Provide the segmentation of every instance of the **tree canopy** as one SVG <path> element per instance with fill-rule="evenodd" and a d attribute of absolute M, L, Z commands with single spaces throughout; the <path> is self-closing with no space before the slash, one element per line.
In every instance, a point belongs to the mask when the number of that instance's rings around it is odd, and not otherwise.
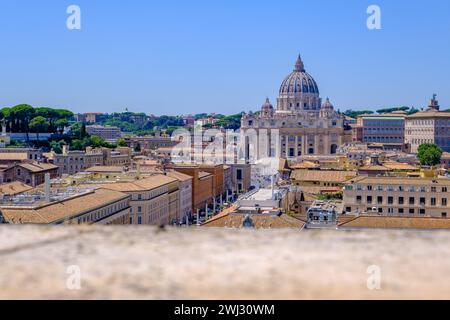
<path fill-rule="evenodd" d="M 422 165 L 430 166 L 434 166 L 440 164 L 443 151 L 437 145 L 433 144 L 423 144 L 419 146 L 418 151 L 418 157 L 421 164 Z"/>

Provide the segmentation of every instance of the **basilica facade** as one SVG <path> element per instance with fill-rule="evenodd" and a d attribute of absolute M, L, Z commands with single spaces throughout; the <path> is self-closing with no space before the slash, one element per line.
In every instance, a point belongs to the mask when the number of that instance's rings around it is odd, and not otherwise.
<path fill-rule="evenodd" d="M 344 121 L 344 116 L 335 111 L 333 106 L 328 98 L 322 103 L 317 83 L 311 75 L 306 72 L 302 59 L 299 55 L 293 71 L 282 81 L 275 109 L 268 99 L 263 105 L 260 112 L 244 114 L 241 123 L 241 133 L 245 148 L 246 159 L 257 155 L 257 158 L 266 157 L 277 157 L 292 160 L 297 160 L 306 155 L 326 155 L 335 154 L 339 146 L 343 143 L 345 138 Z"/>

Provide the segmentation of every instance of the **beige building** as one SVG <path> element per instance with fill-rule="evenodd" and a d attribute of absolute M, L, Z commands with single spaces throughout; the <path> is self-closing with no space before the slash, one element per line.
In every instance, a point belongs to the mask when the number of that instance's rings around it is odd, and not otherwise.
<path fill-rule="evenodd" d="M 295 66 L 294 71 L 285 78 L 280 87 L 276 110 L 267 99 L 259 114 L 243 114 L 241 128 L 242 135 L 241 140 L 244 144 L 244 151 L 245 159 L 271 157 L 280 157 L 295 160 L 305 155 L 314 155 L 335 154 L 339 146 L 345 142 L 346 136 L 351 140 L 351 130 L 347 136 L 344 131 L 344 116 L 336 112 L 328 98 L 322 105 L 318 86 L 312 76 L 305 71 L 303 62 L 299 56 Z M 258 140 L 254 139 L 255 134 Z"/>
<path fill-rule="evenodd" d="M 348 183 L 344 189 L 344 209 L 347 214 L 356 214 L 371 213 L 390 216 L 415 216 L 450 217 L 450 205 L 449 207 L 450 194 L 448 191 L 450 187 L 450 179 L 416 178 L 384 177 L 359 177 Z"/>
<path fill-rule="evenodd" d="M 131 207 L 129 224 L 165 225 L 170 224 L 180 216 L 179 209 L 179 183 L 177 179 L 163 175 L 155 175 L 150 177 L 141 179 L 140 180 L 108 183 L 100 184 L 102 188 L 118 191 L 131 195 L 130 204 Z"/>
<path fill-rule="evenodd" d="M 179 213 L 177 217 L 177 221 L 181 222 L 185 222 L 191 217 L 192 213 L 192 189 L 193 177 L 174 170 L 167 172 L 167 176 L 179 180 Z"/>
<path fill-rule="evenodd" d="M 430 103 L 427 111 L 416 113 L 406 117 L 405 124 L 405 142 L 409 147 L 411 153 L 417 153 L 418 148 L 421 144 L 430 143 L 435 144 L 446 152 L 450 152 L 450 112 L 443 112 L 439 111 L 439 105 L 435 95 Z"/>
<path fill-rule="evenodd" d="M 124 193 L 111 190 L 101 189 L 86 189 L 77 191 L 67 191 L 64 193 L 53 192 L 47 200 L 44 193 L 35 192 L 31 193 L 23 193 L 19 196 L 9 197 L 4 197 L 0 202 L 0 223 L 13 224 L 100 224 L 104 225 L 115 224 L 124 224 L 128 223 L 130 210 L 130 196 Z"/>
<path fill-rule="evenodd" d="M 113 126 L 112 126 L 91 125 L 87 126 L 86 125 L 86 130 L 89 135 L 95 135 L 100 137 L 107 141 L 111 141 L 112 142 L 117 141 L 121 136 L 121 132 L 120 128 Z"/>

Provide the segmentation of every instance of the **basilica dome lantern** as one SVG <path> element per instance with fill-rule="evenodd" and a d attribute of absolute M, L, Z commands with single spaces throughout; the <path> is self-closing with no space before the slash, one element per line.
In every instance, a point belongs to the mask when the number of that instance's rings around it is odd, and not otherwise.
<path fill-rule="evenodd" d="M 262 106 L 261 109 L 261 113 L 262 117 L 264 117 L 268 118 L 272 117 L 274 113 L 274 109 L 272 103 L 271 105 L 270 101 L 268 97 L 265 102 Z"/>

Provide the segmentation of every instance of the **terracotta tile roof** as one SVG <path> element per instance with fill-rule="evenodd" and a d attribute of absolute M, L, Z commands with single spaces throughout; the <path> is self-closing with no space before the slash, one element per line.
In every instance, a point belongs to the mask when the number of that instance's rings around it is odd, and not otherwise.
<path fill-rule="evenodd" d="M 450 118 L 450 112 L 436 111 L 424 111 L 422 112 L 418 112 L 414 114 L 410 115 L 406 117 L 407 119 L 422 118 L 432 118 L 436 117 L 445 118 Z"/>
<path fill-rule="evenodd" d="M 83 213 L 86 213 L 129 197 L 129 196 L 121 192 L 104 189 L 98 189 L 92 192 L 45 205 L 40 207 L 34 208 L 17 207 L 13 208 L 4 208 L 0 209 L 3 216 L 7 223 L 20 224 L 45 224 L 56 223 L 63 220 L 75 217 Z"/>
<path fill-rule="evenodd" d="M 375 216 L 360 216 L 353 219 L 348 218 L 348 220 L 343 222 L 339 224 L 339 227 L 346 228 L 377 228 L 400 229 L 450 229 L 450 219 L 443 218 L 421 217 L 397 217 Z"/>
<path fill-rule="evenodd" d="M 0 186 L 0 194 L 7 195 L 14 195 L 22 193 L 33 189 L 34 188 L 30 186 L 25 184 L 18 181 L 2 184 Z"/>
<path fill-rule="evenodd" d="M 309 161 L 304 161 L 302 162 L 291 166 L 292 169 L 313 169 L 320 168 L 320 165 L 317 164 L 313 162 Z"/>
<path fill-rule="evenodd" d="M 381 165 L 367 165 L 358 168 L 358 171 L 390 171 L 393 170 L 385 166 Z"/>
<path fill-rule="evenodd" d="M 40 172 L 58 169 L 58 166 L 48 163 L 24 163 L 18 165 L 23 168 L 32 172 Z"/>
<path fill-rule="evenodd" d="M 348 181 L 348 183 L 356 183 L 386 185 L 414 185 L 423 186 L 427 185 L 432 186 L 450 186 L 450 179 L 446 178 L 425 178 L 419 177 L 421 178 L 413 177 L 366 177 L 360 176 L 352 181 Z"/>
<path fill-rule="evenodd" d="M 193 178 L 193 177 L 183 173 L 176 171 L 168 171 L 166 175 L 172 178 L 176 179 L 180 181 L 185 181 L 192 180 Z"/>
<path fill-rule="evenodd" d="M 255 214 L 250 215 L 256 229 L 273 229 L 284 228 L 299 229 L 304 228 L 305 222 L 295 218 L 289 216 L 284 214 L 280 216 Z M 206 227 L 227 228 L 241 228 L 244 220 L 247 214 L 227 214 L 218 218 L 210 220 L 202 225 Z"/>
<path fill-rule="evenodd" d="M 151 190 L 177 181 L 177 179 L 167 176 L 161 174 L 157 174 L 147 178 L 130 182 L 120 182 L 97 184 L 102 187 L 110 190 L 114 190 L 124 192 L 131 192 Z"/>
<path fill-rule="evenodd" d="M 394 161 L 387 161 L 383 163 L 383 166 L 393 170 L 418 170 L 419 168 L 414 166 L 407 163 L 402 163 Z"/>
<path fill-rule="evenodd" d="M 325 170 L 294 170 L 291 175 L 291 179 L 298 181 L 313 181 L 328 182 L 341 183 L 353 178 L 356 176 L 356 172 L 352 171 L 331 171 Z"/>

